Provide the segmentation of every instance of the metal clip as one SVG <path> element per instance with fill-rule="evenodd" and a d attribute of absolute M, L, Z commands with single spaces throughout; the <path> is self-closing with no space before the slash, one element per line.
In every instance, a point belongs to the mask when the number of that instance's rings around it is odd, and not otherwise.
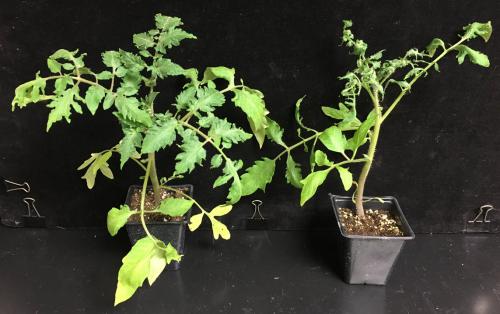
<path fill-rule="evenodd" d="M 26 182 L 22 183 L 18 183 L 5 179 L 3 179 L 4 184 L 6 189 L 6 192 L 11 192 L 15 191 L 20 190 L 24 191 L 25 193 L 29 193 L 31 189 L 29 184 Z M 9 188 L 9 185 L 14 186 Z"/>
<path fill-rule="evenodd" d="M 484 204 L 486 205 L 482 205 L 479 209 L 479 212 L 477 216 L 472 220 L 469 220 L 468 223 L 488 223 L 492 222 L 488 219 L 488 213 L 495 208 L 490 204 Z"/>
<path fill-rule="evenodd" d="M 263 220 L 265 219 L 261 213 L 260 210 L 260 206 L 264 203 L 260 200 L 254 200 L 251 202 L 254 206 L 254 212 L 250 219 L 259 219 Z M 255 218 L 255 217 L 257 213 L 260 218 Z"/>
<path fill-rule="evenodd" d="M 35 199 L 30 197 L 28 197 L 23 199 L 23 202 L 27 205 L 28 213 L 27 217 L 42 217 L 38 211 L 35 206 Z M 34 216 L 31 215 L 32 209 L 36 215 Z"/>

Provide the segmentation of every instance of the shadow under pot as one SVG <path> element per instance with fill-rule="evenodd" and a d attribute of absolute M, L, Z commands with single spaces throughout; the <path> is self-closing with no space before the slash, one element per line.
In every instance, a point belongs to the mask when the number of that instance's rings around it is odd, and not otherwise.
<path fill-rule="evenodd" d="M 375 236 L 348 234 L 344 229 L 339 218 L 340 214 L 342 208 L 354 209 L 355 205 L 351 197 L 345 196 L 339 196 L 330 194 L 330 197 L 337 222 L 337 228 L 335 228 L 335 240 L 338 251 L 338 262 L 339 272 L 346 283 L 353 284 L 362 284 L 385 285 L 389 277 L 395 263 L 406 241 L 414 239 L 415 235 L 402 212 L 396 198 L 392 197 L 364 197 L 364 208 L 374 210 L 383 210 L 388 212 L 396 222 L 402 232 L 402 236 Z"/>
<path fill-rule="evenodd" d="M 146 224 L 151 234 L 166 244 L 170 243 L 177 251 L 181 256 L 185 251 L 185 231 L 191 215 L 191 209 L 180 219 L 176 220 L 166 220 L 166 216 L 160 215 L 146 221 Z M 126 224 L 126 229 L 130 240 L 133 245 L 139 240 L 147 236 L 139 219 L 129 220 Z M 126 204 L 131 208 L 135 209 L 132 205 L 134 194 L 140 193 L 142 186 L 134 185 L 129 187 L 126 200 Z M 170 187 L 182 190 L 186 194 L 192 197 L 193 195 L 193 185 L 176 185 Z M 180 267 L 180 262 L 173 261 L 165 267 L 168 270 L 178 270 Z M 148 185 L 148 192 L 152 191 L 152 187 Z M 164 192 L 168 192 L 168 190 L 163 190 Z"/>

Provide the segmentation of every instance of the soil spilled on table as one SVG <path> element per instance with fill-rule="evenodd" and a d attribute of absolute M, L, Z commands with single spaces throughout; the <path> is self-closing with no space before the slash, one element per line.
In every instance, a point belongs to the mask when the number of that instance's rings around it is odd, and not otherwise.
<path fill-rule="evenodd" d="M 146 223 L 155 222 L 161 222 L 180 221 L 184 220 L 182 216 L 174 217 L 169 216 L 159 213 L 145 213 L 144 217 L 146 222 Z M 136 188 L 132 193 L 130 200 L 130 207 L 132 210 L 136 210 L 140 211 L 141 196 L 142 188 Z M 154 199 L 154 194 L 152 189 L 148 188 L 146 194 L 144 207 L 145 211 L 151 210 L 155 210 Z M 161 201 L 171 197 L 180 198 L 186 198 L 179 192 L 165 189 L 161 189 L 160 197 Z M 140 215 L 136 214 L 129 217 L 129 222 L 140 223 Z M 185 194 L 189 194 L 189 189 L 186 187 L 182 187 L 178 188 L 175 188 Z"/>
<path fill-rule="evenodd" d="M 387 210 L 370 210 L 372 209 L 365 210 L 365 216 L 363 217 L 357 216 L 353 210 L 346 208 L 340 208 L 339 218 L 343 231 L 348 235 L 384 236 L 403 236 L 404 234 L 398 223 Z"/>

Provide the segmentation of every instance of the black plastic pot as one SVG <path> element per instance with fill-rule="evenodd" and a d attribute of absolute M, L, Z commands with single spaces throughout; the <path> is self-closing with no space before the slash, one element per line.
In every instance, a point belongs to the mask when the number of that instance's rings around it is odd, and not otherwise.
<path fill-rule="evenodd" d="M 179 254 L 184 254 L 185 250 L 185 236 L 186 226 L 189 221 L 191 214 L 191 208 L 184 216 L 182 221 L 158 222 L 153 223 L 149 222 L 147 224 L 149 231 L 156 237 L 166 243 L 170 243 L 177 250 Z M 127 222 L 126 227 L 127 233 L 132 244 L 135 244 L 137 241 L 146 236 L 146 234 L 140 222 Z M 130 206 L 130 202 L 133 191 L 143 188 L 140 186 L 134 185 L 129 187 L 126 200 L 126 204 Z M 165 267 L 168 270 L 178 270 L 180 267 L 180 262 L 173 261 Z M 193 196 L 193 185 L 178 185 L 171 187 L 178 188 L 188 188 L 188 195 Z"/>
<path fill-rule="evenodd" d="M 415 236 L 412 230 L 402 212 L 397 200 L 393 197 L 365 197 L 364 207 L 368 209 L 381 209 L 388 210 L 399 224 L 403 231 L 404 235 L 396 237 L 349 235 L 345 234 L 341 226 L 338 213 L 340 208 L 354 208 L 355 206 L 351 197 L 342 196 L 338 196 L 330 194 L 330 196 L 337 222 L 337 226 L 335 234 L 337 246 L 340 250 L 337 255 L 339 259 L 340 272 L 343 277 L 344 281 L 350 284 L 362 284 L 385 285 L 399 254 L 403 247 L 406 241 L 414 239 Z M 380 203 L 380 198 L 384 201 Z"/>

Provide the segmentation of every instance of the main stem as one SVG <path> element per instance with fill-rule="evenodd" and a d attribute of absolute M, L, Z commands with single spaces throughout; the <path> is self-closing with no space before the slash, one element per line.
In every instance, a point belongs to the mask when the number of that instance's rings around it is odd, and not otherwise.
<path fill-rule="evenodd" d="M 374 159 L 382 122 L 382 116 L 381 109 L 379 104 L 377 91 L 373 95 L 374 108 L 376 113 L 376 116 L 374 124 L 373 133 L 370 139 L 370 143 L 369 147 L 366 161 L 362 169 L 362 171 L 357 182 L 358 184 L 355 197 L 356 213 L 359 217 L 364 217 L 365 214 L 363 204 L 363 200 L 364 192 L 366 181 L 372 165 Z"/>
<path fill-rule="evenodd" d="M 149 175 L 153 189 L 155 207 L 159 205 L 161 200 L 161 189 L 157 173 L 156 162 L 155 157 L 155 153 L 149 153 L 148 156 L 149 161 L 151 164 L 150 174 Z"/>

